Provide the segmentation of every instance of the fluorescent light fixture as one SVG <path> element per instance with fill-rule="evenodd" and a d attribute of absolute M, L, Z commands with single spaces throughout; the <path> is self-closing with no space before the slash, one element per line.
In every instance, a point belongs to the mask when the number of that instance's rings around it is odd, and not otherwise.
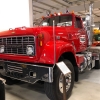
<path fill-rule="evenodd" d="M 90 25 L 94 27 L 96 25 L 94 24 L 92 25 Z"/>

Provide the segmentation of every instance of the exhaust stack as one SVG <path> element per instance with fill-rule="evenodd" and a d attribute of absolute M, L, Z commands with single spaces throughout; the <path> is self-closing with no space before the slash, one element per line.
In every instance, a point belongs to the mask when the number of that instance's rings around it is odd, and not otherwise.
<path fill-rule="evenodd" d="M 91 2 L 89 6 L 89 14 L 86 15 L 86 20 L 85 18 L 86 22 L 86 27 L 88 38 L 88 46 L 91 46 L 92 45 L 93 37 L 93 19 L 92 14 L 93 6 L 93 2 Z"/>

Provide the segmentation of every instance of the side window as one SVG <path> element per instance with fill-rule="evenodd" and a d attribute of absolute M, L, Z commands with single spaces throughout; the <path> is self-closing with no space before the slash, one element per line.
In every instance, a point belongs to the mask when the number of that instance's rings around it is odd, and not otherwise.
<path fill-rule="evenodd" d="M 82 26 L 81 19 L 77 17 L 74 19 L 76 19 L 75 26 L 77 28 L 82 28 Z"/>
<path fill-rule="evenodd" d="M 70 15 L 66 15 L 68 16 L 60 16 L 60 24 L 59 22 L 58 26 L 72 26 L 72 16 Z"/>
<path fill-rule="evenodd" d="M 48 26 L 49 25 L 48 21 L 50 20 L 48 19 L 46 19 L 42 21 L 40 25 L 41 26 Z"/>

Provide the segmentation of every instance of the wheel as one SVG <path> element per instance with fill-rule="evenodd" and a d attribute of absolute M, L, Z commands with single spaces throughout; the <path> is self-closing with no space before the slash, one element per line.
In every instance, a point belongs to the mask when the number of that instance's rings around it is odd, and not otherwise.
<path fill-rule="evenodd" d="M 95 67 L 93 68 L 97 69 L 100 69 L 100 60 L 95 60 Z"/>
<path fill-rule="evenodd" d="M 6 80 L 6 82 L 5 82 L 7 85 L 11 85 L 16 84 L 20 82 L 20 80 L 16 80 L 2 75 L 0 75 L 0 77 Z"/>
<path fill-rule="evenodd" d="M 61 71 L 56 67 L 56 69 L 54 71 L 54 75 L 53 76 L 54 80 L 53 83 L 49 83 L 45 82 L 44 84 L 45 92 L 49 99 L 52 100 L 63 100 L 63 79 Z M 70 61 L 66 60 L 64 60 L 64 62 L 68 67 L 71 71 L 72 72 L 70 76 L 69 74 L 66 78 L 66 92 L 67 100 L 70 96 L 73 88 L 74 83 L 74 79 L 75 73 L 74 75 L 74 70 L 73 66 Z"/>

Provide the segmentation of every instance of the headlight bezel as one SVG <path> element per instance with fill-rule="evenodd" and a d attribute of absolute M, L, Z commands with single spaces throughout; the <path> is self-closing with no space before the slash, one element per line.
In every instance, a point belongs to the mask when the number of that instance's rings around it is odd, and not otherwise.
<path fill-rule="evenodd" d="M 35 49 L 33 45 L 27 45 L 26 48 L 26 55 L 30 56 L 34 56 L 35 52 Z M 30 51 L 29 52 L 29 50 L 30 50 Z"/>
<path fill-rule="evenodd" d="M 0 53 L 4 53 L 5 47 L 4 45 L 0 45 Z"/>

